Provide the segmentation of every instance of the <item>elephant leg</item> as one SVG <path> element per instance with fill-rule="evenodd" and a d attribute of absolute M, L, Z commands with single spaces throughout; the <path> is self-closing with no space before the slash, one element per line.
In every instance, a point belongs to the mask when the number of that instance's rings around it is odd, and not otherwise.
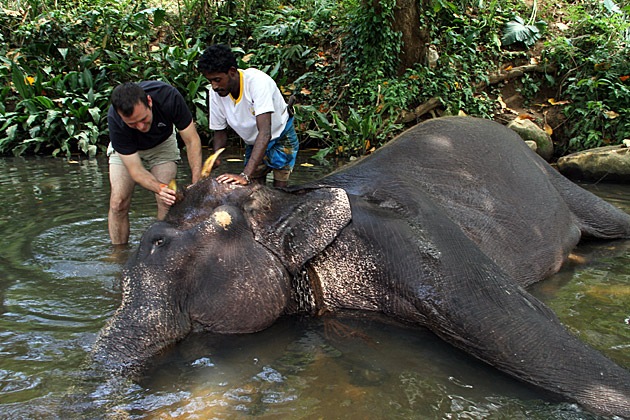
<path fill-rule="evenodd" d="M 436 250 L 422 254 L 420 247 L 416 252 L 415 276 L 409 271 L 398 284 L 402 296 L 415 295 L 411 302 L 417 311 L 417 321 L 427 326 L 446 341 L 497 368 L 519 379 L 581 404 L 595 411 L 630 417 L 630 373 L 570 334 L 560 323 L 553 311 L 526 291 L 466 236 L 459 227 L 441 215 L 438 209 L 425 204 L 417 220 L 423 220 L 426 226 L 439 226 L 430 232 L 425 229 L 426 239 L 423 248 Z M 402 305 L 401 317 L 407 318 Z"/>
<path fill-rule="evenodd" d="M 497 287 L 495 291 L 481 288 L 469 291 L 471 299 L 454 299 L 449 315 L 434 331 L 446 341 L 470 353 L 476 357 L 519 379 L 540 387 L 602 413 L 630 416 L 630 373 L 585 344 L 569 333 L 546 306 L 518 287 Z M 504 294 L 499 301 L 496 294 Z"/>
<path fill-rule="evenodd" d="M 630 238 L 630 216 L 624 212 L 573 183 L 553 169 L 550 168 L 546 170 L 553 185 L 564 199 L 575 218 L 577 224 L 583 235 L 605 239 Z"/>

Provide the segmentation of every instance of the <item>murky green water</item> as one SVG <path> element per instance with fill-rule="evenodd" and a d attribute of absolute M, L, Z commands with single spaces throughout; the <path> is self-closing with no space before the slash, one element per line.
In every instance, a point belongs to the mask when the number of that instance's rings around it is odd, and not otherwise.
<path fill-rule="evenodd" d="M 549 402 L 542 395 L 451 348 L 426 331 L 390 324 L 385 318 L 345 317 L 341 328 L 330 319 L 286 318 L 262 333 L 230 337 L 199 335 L 190 337 L 156 360 L 153 368 L 139 383 L 115 383 L 86 371 L 86 354 L 98 331 L 119 304 L 118 273 L 131 249 L 114 254 L 107 235 L 108 175 L 104 159 L 69 163 L 61 159 L 26 159 L 0 158 L 0 349 L 0 418 L 15 419 L 84 418 L 161 419 L 261 418 L 268 419 L 595 419 L 573 404 Z M 569 265 L 556 275 L 532 290 L 554 308 L 575 334 L 630 369 L 630 241 L 584 244 L 576 251 L 581 263 Z M 137 187 L 131 216 L 132 248 L 152 220 L 156 211 L 152 195 Z M 630 186 L 600 186 L 589 188 L 630 213 Z M 302 183 L 322 173 L 323 169 L 300 166 L 291 180 Z M 180 171 L 180 185 L 188 182 L 186 169 Z M 241 163 L 224 161 L 226 165 L 240 171 Z"/>

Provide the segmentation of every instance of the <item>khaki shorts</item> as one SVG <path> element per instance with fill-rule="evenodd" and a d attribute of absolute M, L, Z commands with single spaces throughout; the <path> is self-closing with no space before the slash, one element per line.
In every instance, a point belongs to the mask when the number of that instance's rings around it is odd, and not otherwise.
<path fill-rule="evenodd" d="M 175 162 L 180 160 L 180 152 L 178 146 L 175 131 L 173 134 L 163 142 L 153 148 L 145 150 L 139 150 L 138 153 L 143 163 L 150 169 L 154 166 L 170 162 Z M 109 163 L 112 164 L 123 165 L 123 163 L 119 156 L 118 152 L 115 151 L 110 143 L 108 147 L 107 154 L 109 158 Z"/>
<path fill-rule="evenodd" d="M 288 181 L 289 178 L 292 171 L 287 169 L 278 169 L 272 168 L 263 163 L 256 167 L 252 174 L 251 174 L 250 178 L 254 179 L 259 178 L 265 178 L 267 174 L 273 171 L 274 176 L 274 180 L 279 181 Z"/>

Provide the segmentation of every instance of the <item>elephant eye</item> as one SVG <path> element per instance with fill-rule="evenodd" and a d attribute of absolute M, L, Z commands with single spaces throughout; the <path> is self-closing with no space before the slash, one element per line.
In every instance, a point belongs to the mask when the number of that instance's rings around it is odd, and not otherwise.
<path fill-rule="evenodd" d="M 153 242 L 153 246 L 151 249 L 150 254 L 153 254 L 157 248 L 163 245 L 165 241 L 163 237 L 160 237 L 153 239 L 152 244 Z"/>

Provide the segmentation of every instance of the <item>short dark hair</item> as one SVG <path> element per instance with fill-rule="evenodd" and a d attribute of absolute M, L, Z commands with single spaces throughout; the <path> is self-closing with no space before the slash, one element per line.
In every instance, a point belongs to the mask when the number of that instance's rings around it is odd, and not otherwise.
<path fill-rule="evenodd" d="M 143 88 L 135 83 L 128 82 L 117 86 L 113 91 L 111 97 L 111 102 L 115 110 L 124 116 L 127 117 L 133 114 L 136 105 L 140 102 L 149 108 L 149 105 L 147 95 Z"/>
<path fill-rule="evenodd" d="M 221 44 L 216 44 L 207 47 L 203 54 L 199 57 L 198 68 L 199 72 L 204 73 L 227 73 L 231 67 L 237 68 L 239 67 L 235 56 L 231 49 L 227 45 Z"/>

